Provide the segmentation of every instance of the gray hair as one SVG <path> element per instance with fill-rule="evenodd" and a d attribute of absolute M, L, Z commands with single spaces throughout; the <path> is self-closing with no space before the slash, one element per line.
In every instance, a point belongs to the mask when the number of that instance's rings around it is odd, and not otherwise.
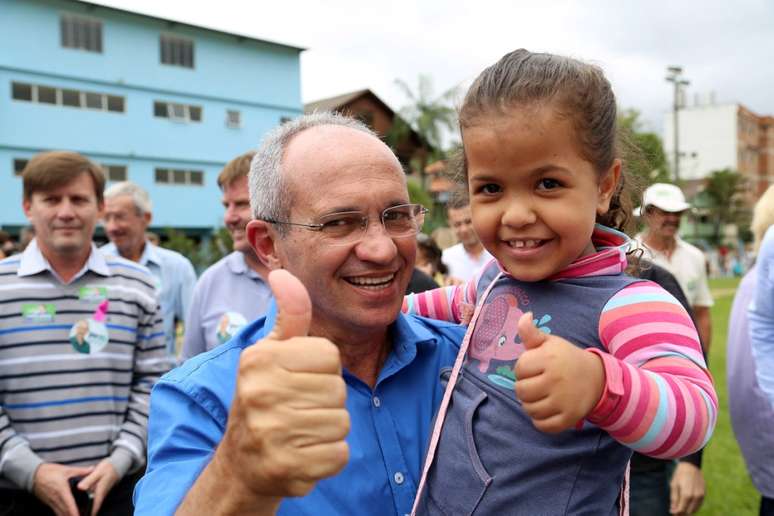
<path fill-rule="evenodd" d="M 276 127 L 265 135 L 252 160 L 248 178 L 251 207 L 253 218 L 259 220 L 286 220 L 290 217 L 291 196 L 287 185 L 282 176 L 282 157 L 287 146 L 294 136 L 310 128 L 321 126 L 340 126 L 359 131 L 378 138 L 376 134 L 360 121 L 332 112 L 315 112 L 295 119 Z M 278 225 L 277 230 L 282 237 L 288 232 L 284 225 Z"/>
<path fill-rule="evenodd" d="M 124 196 L 130 196 L 139 215 L 152 212 L 152 205 L 148 192 L 138 185 L 129 181 L 123 181 L 114 184 L 105 190 L 104 197 L 108 199 Z"/>

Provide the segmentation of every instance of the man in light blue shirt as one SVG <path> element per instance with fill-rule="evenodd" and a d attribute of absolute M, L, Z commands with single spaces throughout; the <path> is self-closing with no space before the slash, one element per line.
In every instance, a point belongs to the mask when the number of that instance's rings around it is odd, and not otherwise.
<path fill-rule="evenodd" d="M 203 273 L 196 286 L 186 324 L 182 355 L 185 360 L 226 342 L 248 323 L 264 315 L 271 297 L 271 293 L 264 279 L 269 269 L 259 261 L 247 240 L 245 229 L 251 218 L 247 178 L 254 152 L 248 152 L 230 161 L 220 173 L 217 180 L 222 192 L 222 202 L 225 210 L 224 223 L 233 240 L 233 252 L 212 265 Z"/>
<path fill-rule="evenodd" d="M 105 191 L 105 207 L 104 224 L 107 235 L 111 242 L 101 248 L 104 253 L 118 255 L 126 259 L 136 262 L 150 270 L 155 282 L 162 317 L 167 351 L 170 356 L 176 357 L 176 321 L 184 321 L 188 312 L 196 277 L 193 266 L 189 260 L 179 253 L 152 244 L 146 237 L 146 230 L 152 219 L 152 206 L 147 192 L 136 184 L 126 181 L 114 184 Z"/>
<path fill-rule="evenodd" d="M 771 226 L 766 232 L 758 251 L 756 262 L 757 276 L 754 296 L 748 312 L 752 354 L 756 363 L 755 371 L 760 388 L 768 398 L 774 408 L 774 226 Z"/>
<path fill-rule="evenodd" d="M 404 172 L 392 152 L 360 122 L 331 113 L 319 113 L 292 120 L 269 133 L 252 161 L 249 194 L 254 218 L 247 226 L 247 238 L 260 260 L 272 269 L 269 278 L 276 300 L 266 317 L 250 324 L 223 346 L 193 358 L 161 380 L 152 393 L 147 474 L 135 490 L 135 514 L 178 514 L 385 515 L 409 514 L 419 482 L 421 466 L 434 415 L 443 394 L 440 372 L 452 366 L 464 333 L 463 326 L 398 314 L 415 261 L 416 241 L 426 210 L 409 201 Z"/>

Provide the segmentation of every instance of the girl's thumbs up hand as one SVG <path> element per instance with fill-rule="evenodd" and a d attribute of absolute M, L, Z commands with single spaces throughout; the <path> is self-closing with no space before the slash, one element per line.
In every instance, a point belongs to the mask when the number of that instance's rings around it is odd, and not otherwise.
<path fill-rule="evenodd" d="M 531 418 L 535 427 L 544 432 L 554 433 L 575 427 L 597 404 L 604 390 L 605 374 L 602 360 L 594 354 L 584 350 L 560 337 L 544 333 L 534 326 L 532 313 L 525 313 L 518 322 L 519 335 L 526 350 L 519 358 L 515 367 L 516 378 L 515 391 L 525 411 Z"/>

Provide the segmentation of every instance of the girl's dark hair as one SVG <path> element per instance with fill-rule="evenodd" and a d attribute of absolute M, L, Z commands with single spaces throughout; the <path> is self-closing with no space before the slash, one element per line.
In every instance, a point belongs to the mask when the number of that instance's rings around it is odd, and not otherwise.
<path fill-rule="evenodd" d="M 532 53 L 522 48 L 503 56 L 499 61 L 486 69 L 476 78 L 466 95 L 459 113 L 460 127 L 464 138 L 465 129 L 484 123 L 486 118 L 493 114 L 506 115 L 510 109 L 542 103 L 554 107 L 559 116 L 570 120 L 577 135 L 579 152 L 601 174 L 609 170 L 616 158 L 620 158 L 624 164 L 618 186 L 611 199 L 608 213 L 597 217 L 597 222 L 624 232 L 629 228 L 637 187 L 627 169 L 624 148 L 630 146 L 618 132 L 616 99 L 610 84 L 599 67 L 567 57 L 544 53 Z M 463 159 L 462 169 L 463 179 L 467 182 L 467 160 Z"/>

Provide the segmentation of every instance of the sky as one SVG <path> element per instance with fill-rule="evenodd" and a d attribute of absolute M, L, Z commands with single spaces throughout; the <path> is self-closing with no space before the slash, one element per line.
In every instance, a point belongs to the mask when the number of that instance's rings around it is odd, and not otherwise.
<path fill-rule="evenodd" d="M 226 0 L 100 0 L 96 3 L 307 48 L 301 55 L 302 101 L 307 102 L 369 87 L 397 112 L 409 101 L 395 82 L 398 78 L 416 90 L 419 74 L 430 76 L 436 96 L 453 89 L 461 92 L 485 68 L 516 47 L 567 55 L 602 66 L 610 80 L 621 107 L 639 109 L 646 129 L 661 133 L 664 114 L 671 111 L 673 86 L 665 81 L 667 65 L 682 65 L 684 78 L 690 81 L 685 98 L 690 106 L 698 95 L 705 103 L 712 93 L 717 103 L 740 103 L 760 115 L 774 115 L 774 2 L 767 0 L 737 0 L 733 2 L 709 0 L 575 0 L 512 1 L 498 0 L 390 0 L 378 3 L 359 0 L 272 0 L 268 1 Z"/>

